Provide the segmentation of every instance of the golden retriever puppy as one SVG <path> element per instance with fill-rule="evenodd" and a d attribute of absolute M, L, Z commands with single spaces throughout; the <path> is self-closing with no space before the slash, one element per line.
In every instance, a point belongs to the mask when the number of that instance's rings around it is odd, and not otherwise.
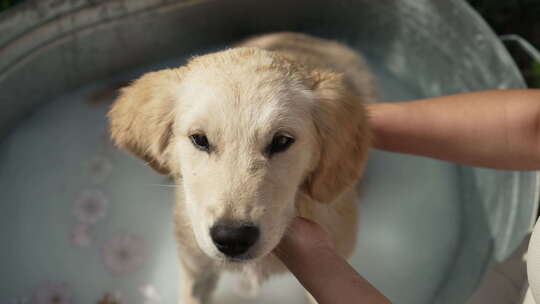
<path fill-rule="evenodd" d="M 284 234 L 291 219 L 298 214 L 322 225 L 331 235 L 339 252 L 345 257 L 349 257 L 355 245 L 357 225 L 357 197 L 352 187 L 361 175 L 366 161 L 370 137 L 364 103 L 373 100 L 373 89 L 370 75 L 361 58 L 349 48 L 334 42 L 294 33 L 276 33 L 253 38 L 239 44 L 234 48 L 193 58 L 185 66 L 148 73 L 123 90 L 109 112 L 112 137 L 118 145 L 146 161 L 153 169 L 176 179 L 177 196 L 174 218 L 181 262 L 183 269 L 180 303 L 207 303 L 221 270 L 245 271 L 254 287 L 269 275 L 286 270 L 272 252 Z"/>

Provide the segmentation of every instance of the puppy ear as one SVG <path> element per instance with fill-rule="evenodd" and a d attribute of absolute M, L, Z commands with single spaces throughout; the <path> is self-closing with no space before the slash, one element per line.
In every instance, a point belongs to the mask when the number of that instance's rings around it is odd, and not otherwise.
<path fill-rule="evenodd" d="M 371 138 L 366 111 L 363 104 L 370 99 L 371 90 L 366 91 L 367 95 L 361 96 L 355 95 L 345 82 L 342 75 L 331 72 L 321 71 L 315 71 L 312 75 L 314 82 L 313 87 L 317 100 L 313 115 L 320 149 L 318 163 L 314 165 L 314 170 L 306 180 L 307 192 L 316 201 L 324 203 L 331 203 L 354 184 L 362 174 L 367 157 L 368 150 Z"/>
<path fill-rule="evenodd" d="M 117 146 L 130 152 L 146 161 L 153 169 L 162 174 L 171 174 L 169 163 L 168 148 L 172 133 L 172 128 L 174 120 L 174 106 L 175 100 L 174 93 L 182 78 L 183 68 L 177 68 L 148 73 L 141 77 L 128 87 L 121 90 L 121 94 L 114 103 L 108 114 L 110 123 L 111 135 Z"/>

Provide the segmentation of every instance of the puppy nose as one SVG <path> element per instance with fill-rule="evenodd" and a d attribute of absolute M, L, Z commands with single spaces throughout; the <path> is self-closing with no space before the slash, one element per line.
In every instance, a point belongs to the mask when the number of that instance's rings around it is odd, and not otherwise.
<path fill-rule="evenodd" d="M 230 257 L 235 257 L 244 254 L 257 240 L 259 236 L 259 229 L 253 224 L 234 225 L 228 224 L 216 224 L 211 228 L 210 233 L 212 239 L 219 251 Z"/>

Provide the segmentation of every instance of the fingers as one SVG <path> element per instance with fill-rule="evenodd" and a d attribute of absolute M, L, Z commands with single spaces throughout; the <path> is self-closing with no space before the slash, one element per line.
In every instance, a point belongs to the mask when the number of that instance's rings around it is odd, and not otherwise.
<path fill-rule="evenodd" d="M 391 303 L 366 280 L 362 277 L 340 256 L 335 252 L 333 244 L 327 233 L 315 223 L 303 218 L 295 218 L 288 231 L 275 251 L 276 254 L 295 276 L 299 281 L 312 295 L 321 304 L 362 303 L 368 304 Z"/>

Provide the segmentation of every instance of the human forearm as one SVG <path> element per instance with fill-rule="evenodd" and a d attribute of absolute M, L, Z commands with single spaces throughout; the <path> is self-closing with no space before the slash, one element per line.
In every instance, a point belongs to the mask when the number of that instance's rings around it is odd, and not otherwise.
<path fill-rule="evenodd" d="M 288 230 L 275 252 L 292 273 L 320 304 L 362 303 L 367 304 L 389 304 L 389 300 L 351 267 L 334 249 L 328 237 L 320 227 L 314 223 L 302 218 L 296 218 Z"/>
<path fill-rule="evenodd" d="M 496 90 L 454 95 L 401 103 L 386 103 L 369 105 L 370 120 L 375 137 L 374 147 L 389 151 L 422 155 L 469 165 L 502 169 L 527 170 L 540 169 L 540 90 Z"/>

